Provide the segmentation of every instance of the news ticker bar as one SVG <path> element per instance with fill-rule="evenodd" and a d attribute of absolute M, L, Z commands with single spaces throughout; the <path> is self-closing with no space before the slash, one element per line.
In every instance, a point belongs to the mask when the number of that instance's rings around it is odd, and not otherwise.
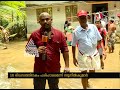
<path fill-rule="evenodd" d="M 72 72 L 68 73 L 40 73 L 26 72 L 8 72 L 8 78 L 120 78 L 120 73 L 70 73 Z"/>

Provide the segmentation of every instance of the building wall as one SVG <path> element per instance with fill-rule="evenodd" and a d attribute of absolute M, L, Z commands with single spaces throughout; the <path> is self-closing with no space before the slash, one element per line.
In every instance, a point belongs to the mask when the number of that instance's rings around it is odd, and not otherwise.
<path fill-rule="evenodd" d="M 90 12 L 92 12 L 92 5 L 91 4 L 87 5 L 87 6 L 86 8 L 86 3 L 77 3 L 78 9 L 78 11 L 83 10 Z M 72 22 L 72 25 L 75 29 L 79 24 L 78 20 L 77 22 Z"/>
<path fill-rule="evenodd" d="M 36 10 L 37 9 L 27 9 L 26 13 L 27 15 L 27 33 L 30 34 L 36 29 L 39 28 L 40 25 L 37 23 Z"/>
<path fill-rule="evenodd" d="M 66 19 L 65 12 L 65 6 L 66 6 L 68 5 L 64 5 L 60 6 L 54 6 L 53 9 L 53 26 L 54 26 L 59 29 L 59 30 L 64 31 L 64 23 Z M 92 5 L 87 5 L 89 6 L 85 7 L 85 3 L 76 3 L 76 4 L 78 7 L 78 11 L 81 10 L 85 10 L 91 12 L 92 12 Z M 79 25 L 79 22 L 72 22 L 72 26 L 75 28 L 77 28 L 75 27 Z M 59 10 L 61 11 L 57 11 L 57 8 L 61 9 Z"/>
<path fill-rule="evenodd" d="M 120 30 L 120 27 L 118 23 L 117 25 L 117 23 L 119 19 L 117 16 L 118 13 L 120 13 L 120 1 L 111 1 L 108 6 L 109 10 L 116 10 L 112 12 L 109 12 L 109 17 L 110 19 L 113 15 L 115 17 L 116 27 L 117 29 L 115 30 Z M 116 4 L 116 8 L 115 9 L 114 4 Z"/>
<path fill-rule="evenodd" d="M 60 31 L 64 31 L 64 27 L 65 17 L 65 9 L 64 5 L 60 6 L 53 6 L 53 27 L 54 27 L 60 30 Z M 59 8 L 59 12 L 58 10 Z"/>
<path fill-rule="evenodd" d="M 63 30 L 65 19 L 65 15 L 64 11 L 65 13 L 65 8 L 62 6 L 55 6 L 51 7 L 53 8 L 52 12 L 53 10 L 53 24 L 52 22 L 53 27 L 54 27 L 62 31 L 65 31 Z M 27 26 L 28 34 L 32 33 L 35 29 L 40 28 L 40 24 L 37 23 L 36 9 L 27 9 L 26 14 L 27 12 Z M 57 11 L 58 7 L 60 11 Z"/>
<path fill-rule="evenodd" d="M 111 1 L 108 6 L 108 10 L 114 10 L 116 11 L 113 11 L 109 12 L 109 17 L 110 17 L 114 16 L 116 20 L 117 18 L 117 14 L 120 13 L 120 10 L 115 10 L 118 9 L 120 9 L 120 1 Z M 116 8 L 115 9 L 114 4 L 116 4 Z"/>
<path fill-rule="evenodd" d="M 63 33 L 64 29 L 63 26 L 64 28 L 64 23 L 66 19 L 65 12 L 65 5 L 57 5 L 59 6 L 55 5 L 51 7 L 54 9 L 52 10 L 53 14 L 53 23 L 52 23 L 54 27 L 62 31 Z M 40 26 L 37 22 L 36 9 L 27 9 L 27 13 L 26 11 L 27 15 L 27 26 L 28 34 L 32 33 L 35 29 L 39 28 Z M 78 7 L 78 11 L 81 10 L 85 10 L 89 12 L 92 12 L 92 4 L 80 3 L 81 2 L 77 3 L 76 3 Z M 116 4 L 116 8 L 118 8 L 119 10 L 120 6 L 120 1 L 110 1 L 110 3 L 108 3 L 108 10 L 111 10 L 115 9 L 114 6 L 114 4 Z M 116 14 L 119 13 L 120 13 L 120 11 L 116 11 L 118 12 L 111 12 L 109 13 L 109 17 L 114 16 L 117 18 Z M 72 22 L 72 25 L 75 29 L 78 24 L 79 26 L 79 23 L 77 22 Z M 58 10 L 59 8 L 59 12 Z"/>
<path fill-rule="evenodd" d="M 53 15 L 53 21 L 52 25 L 56 28 L 62 31 L 63 33 L 64 29 L 64 23 L 66 19 L 65 12 L 65 6 L 67 5 L 59 5 L 57 6 L 52 6 L 53 11 L 52 9 Z M 27 26 L 28 34 L 32 33 L 35 29 L 39 28 L 41 26 L 37 23 L 36 10 L 37 9 L 28 9 L 26 10 L 27 16 Z M 81 3 L 76 3 L 78 7 L 78 11 L 83 9 L 84 10 L 91 11 L 91 5 L 86 6 L 88 7 L 83 7 L 86 5 Z M 79 23 L 77 22 L 72 22 L 72 25 L 75 29 L 78 24 L 79 26 Z M 59 8 L 59 12 L 58 10 Z"/>
<path fill-rule="evenodd" d="M 108 6 L 108 11 L 111 10 L 115 9 L 114 8 L 114 6 L 113 2 L 110 2 Z M 109 12 L 109 17 L 115 16 L 114 15 L 114 13 L 113 12 Z"/>

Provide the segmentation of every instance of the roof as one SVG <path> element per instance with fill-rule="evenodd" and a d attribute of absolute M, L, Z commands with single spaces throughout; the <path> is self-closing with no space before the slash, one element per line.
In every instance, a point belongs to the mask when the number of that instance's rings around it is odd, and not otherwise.
<path fill-rule="evenodd" d="M 78 3 L 82 3 L 91 4 L 99 4 L 104 3 L 108 3 L 111 1 L 25 1 L 26 5 L 26 8 L 21 8 L 21 10 L 32 9 L 39 8 L 40 7 L 53 6 L 67 5 Z"/>
<path fill-rule="evenodd" d="M 31 4 L 35 4 L 39 5 L 44 4 L 54 4 L 61 3 L 70 2 L 68 1 L 25 1 L 26 5 Z"/>
<path fill-rule="evenodd" d="M 86 1 L 85 0 L 86 4 L 100 4 L 105 3 L 109 3 L 111 1 Z"/>
<path fill-rule="evenodd" d="M 77 2 L 80 2 L 78 3 L 83 2 L 85 1 L 25 1 L 26 5 L 26 8 L 22 8 L 20 9 L 25 10 L 29 8 L 29 9 L 33 9 L 34 8 L 35 9 L 36 8 L 50 6 L 58 6 L 68 4 L 66 5 L 71 4 L 73 4 Z"/>
<path fill-rule="evenodd" d="M 51 5 L 60 5 L 72 3 L 79 2 L 77 1 L 25 1 L 27 7 L 38 6 Z"/>

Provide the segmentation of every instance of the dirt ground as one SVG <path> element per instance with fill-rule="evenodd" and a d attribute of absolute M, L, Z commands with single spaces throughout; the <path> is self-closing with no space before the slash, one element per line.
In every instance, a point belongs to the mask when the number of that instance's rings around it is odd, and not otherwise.
<path fill-rule="evenodd" d="M 26 72 L 31 72 L 33 71 L 34 59 L 34 58 L 35 57 L 26 55 L 24 51 L 26 43 L 28 43 L 25 41 L 21 41 L 17 42 L 10 42 L 9 46 L 8 44 L 8 49 L 4 50 L 3 51 L 0 47 L 0 89 L 6 88 L 9 89 L 15 88 L 24 89 L 33 89 L 33 80 L 32 78 L 18 79 L 8 79 L 7 76 L 8 78 L 7 74 L 4 73 L 7 72 Z M 119 53 L 120 49 L 120 44 L 115 44 L 115 49 L 114 53 L 109 54 L 107 50 L 107 59 L 103 62 L 105 62 L 105 69 L 97 72 L 120 72 L 120 57 Z M 97 79 L 91 79 L 90 82 L 91 82 L 93 86 L 94 84 L 93 88 L 100 89 L 120 89 L 120 78 L 113 79 L 111 78 L 104 79 L 100 78 L 95 78 Z M 60 79 L 59 85 L 60 89 L 82 89 L 81 80 L 80 78 L 67 78 L 65 79 Z M 74 66 L 72 60 L 72 54 L 71 47 L 69 47 L 70 62 L 70 66 L 71 72 L 80 72 L 77 67 Z M 61 72 L 63 71 L 64 65 L 64 61 L 62 55 L 61 56 Z M 48 84 L 47 83 L 46 88 L 48 88 Z M 8 86 L 5 86 L 6 85 Z"/>

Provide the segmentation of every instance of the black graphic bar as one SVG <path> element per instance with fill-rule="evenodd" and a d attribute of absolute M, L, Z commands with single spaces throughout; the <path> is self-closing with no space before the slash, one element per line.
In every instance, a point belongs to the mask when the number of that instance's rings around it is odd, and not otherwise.
<path fill-rule="evenodd" d="M 75 72 L 71 73 L 73 72 L 67 73 L 40 73 L 26 72 L 9 72 L 8 74 L 8 78 L 120 78 L 120 73 L 115 72 L 117 73 L 109 73 L 111 72 L 107 73 L 109 72 L 105 73 L 73 73 Z"/>

